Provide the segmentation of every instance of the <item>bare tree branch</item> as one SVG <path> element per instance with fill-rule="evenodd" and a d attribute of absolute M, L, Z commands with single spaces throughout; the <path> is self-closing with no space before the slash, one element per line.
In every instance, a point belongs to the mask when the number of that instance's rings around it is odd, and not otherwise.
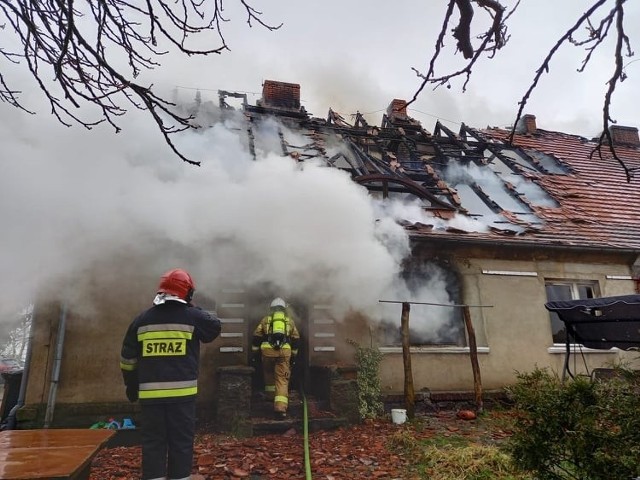
<path fill-rule="evenodd" d="M 423 74 L 413 67 L 413 71 L 423 80 L 418 89 L 407 105 L 414 102 L 427 84 L 433 84 L 436 88 L 445 84 L 450 89 L 450 80 L 465 74 L 466 79 L 461 90 L 465 91 L 471 76 L 473 67 L 483 54 L 491 58 L 502 48 L 506 45 L 509 39 L 507 31 L 506 22 L 519 5 L 519 0 L 509 13 L 505 16 L 505 7 L 495 0 L 450 0 L 441 30 L 439 34 L 434 53 L 430 61 L 427 73 Z M 461 16 L 458 24 L 453 30 L 453 36 L 457 41 L 457 47 L 468 61 L 464 67 L 457 71 L 443 76 L 435 77 L 435 64 L 441 54 L 444 41 L 453 12 L 456 7 Z M 477 37 L 480 41 L 480 45 L 474 49 L 471 38 L 471 26 L 474 16 L 473 3 L 477 4 L 491 17 L 491 26 L 483 33 Z"/>
<path fill-rule="evenodd" d="M 572 40 L 574 34 L 594 13 L 599 8 L 609 0 L 598 0 L 588 11 L 581 16 L 578 20 L 556 43 L 547 54 L 541 65 L 536 71 L 533 81 L 520 101 L 518 110 L 509 139 L 512 142 L 518 121 L 521 117 L 525 106 L 528 101 L 531 94 L 536 87 L 543 74 L 549 72 L 549 65 L 551 60 L 563 44 Z M 577 42 L 573 41 L 574 45 Z"/>
<path fill-rule="evenodd" d="M 197 128 L 190 117 L 177 112 L 173 103 L 155 94 L 152 85 L 142 85 L 134 81 L 143 70 L 150 70 L 160 65 L 159 58 L 169 52 L 158 48 L 161 43 L 189 56 L 219 54 L 228 49 L 223 33 L 223 23 L 230 21 L 224 17 L 223 0 L 146 0 L 142 2 L 124 0 L 0 0 L 0 27 L 14 34 L 22 47 L 22 51 L 11 51 L 6 34 L 0 46 L 0 57 L 14 63 L 24 62 L 49 103 L 52 112 L 61 123 L 68 126 L 75 122 L 89 129 L 104 121 L 119 132 L 118 119 L 127 112 L 127 104 L 137 109 L 148 110 L 168 145 L 184 162 L 200 165 L 181 154 L 171 139 L 171 135 L 189 128 Z M 20 91 L 9 86 L 7 77 L 0 74 L 0 100 L 30 113 L 20 102 Z M 269 30 L 277 30 L 281 25 L 272 26 L 261 19 L 262 13 L 256 10 L 245 0 L 238 0 L 245 11 L 249 26 L 254 22 Z M 73 112 L 84 105 L 91 105 L 97 108 L 97 117 L 92 120 L 84 119 L 84 114 Z M 191 47 L 199 37 L 205 38 L 209 46 L 203 49 Z M 120 67 L 116 59 L 123 53 L 128 67 Z M 52 71 L 54 75 L 52 83 L 46 73 Z M 211 33 L 217 41 L 211 46 Z"/>
<path fill-rule="evenodd" d="M 577 46 L 585 46 L 587 53 L 578 71 L 583 72 L 592 57 L 593 52 L 600 46 L 609 34 L 611 26 L 615 23 L 616 31 L 616 42 L 614 52 L 614 59 L 615 65 L 613 74 L 607 83 L 608 87 L 603 104 L 603 131 L 600 136 L 598 144 L 592 153 L 593 156 L 596 152 L 602 159 L 604 147 L 622 167 L 629 182 L 632 178 L 632 171 L 618 155 L 610 131 L 610 123 L 617 123 L 611 117 L 610 111 L 611 101 L 618 82 L 624 81 L 626 77 L 623 64 L 623 55 L 633 56 L 629 39 L 624 30 L 624 4 L 626 0 L 615 0 L 615 6 L 599 20 L 597 29 L 593 27 L 593 16 L 599 8 L 606 4 L 608 0 L 598 0 L 578 20 L 554 45 L 537 71 L 532 83 L 519 103 L 519 109 L 508 141 L 513 141 L 517 124 L 523 113 L 525 106 L 543 73 L 547 73 L 552 59 L 562 45 L 567 42 Z M 587 37 L 583 40 L 576 40 L 574 36 L 578 29 L 586 23 Z M 626 48 L 626 54 L 622 50 Z"/>
<path fill-rule="evenodd" d="M 484 53 L 491 59 L 508 41 L 507 26 L 508 20 L 518 7 L 520 2 L 505 16 L 505 8 L 496 0 L 449 0 L 448 6 L 426 74 L 420 73 L 417 69 L 412 68 L 422 81 L 408 105 L 414 102 L 428 84 L 434 85 L 434 89 L 444 85 L 450 88 L 452 80 L 461 76 L 465 77 L 462 87 L 462 92 L 466 90 L 474 65 Z M 615 123 L 610 114 L 611 102 L 617 85 L 627 78 L 623 63 L 623 57 L 633 57 L 630 41 L 624 29 L 624 6 L 627 0 L 594 0 L 591 6 L 566 33 L 562 35 L 550 50 L 537 70 L 532 82 L 519 102 L 519 108 L 508 141 L 512 143 L 518 122 L 521 118 L 525 107 L 543 74 L 549 72 L 551 61 L 562 46 L 568 43 L 586 50 L 586 54 L 578 71 L 583 72 L 597 49 L 603 47 L 605 39 L 613 32 L 611 26 L 615 26 L 616 41 L 613 56 L 615 65 L 612 75 L 607 83 L 608 87 L 603 102 L 603 131 L 598 145 L 592 154 L 603 155 L 603 147 L 620 163 L 630 181 L 635 169 L 629 168 L 617 154 L 609 131 L 611 123 Z M 460 15 L 459 23 L 452 31 L 452 36 L 456 41 L 456 47 L 467 61 L 465 65 L 457 71 L 441 76 L 435 76 L 435 66 L 443 51 L 445 37 L 450 27 L 451 17 L 456 9 Z M 473 3 L 484 9 L 491 19 L 491 25 L 485 32 L 477 37 L 479 44 L 475 47 L 471 33 L 473 25 L 478 22 L 474 15 Z M 613 4 L 612 8 L 600 18 L 595 17 L 599 9 L 608 4 Z M 587 31 L 585 38 L 578 40 L 576 36 L 581 27 Z"/>
<path fill-rule="evenodd" d="M 608 146 L 608 150 L 625 171 L 628 183 L 632 180 L 633 173 L 632 169 L 628 168 L 624 162 L 617 154 L 610 130 L 610 122 L 615 123 L 610 114 L 610 103 L 618 81 L 622 82 L 627 77 L 624 73 L 623 56 L 623 49 L 626 45 L 627 56 L 633 55 L 628 38 L 624 31 L 624 12 L 623 5 L 625 0 L 616 0 L 616 4 L 614 10 L 606 17 L 607 23 L 612 22 L 611 17 L 615 17 L 617 36 L 615 50 L 615 67 L 613 75 L 607 83 L 608 87 L 605 97 L 603 112 L 603 131 L 600 137 L 599 145 L 595 148 L 601 158 L 602 152 L 603 144 Z M 604 32 L 608 31 L 608 25 Z M 606 36 L 606 32 L 602 35 Z"/>

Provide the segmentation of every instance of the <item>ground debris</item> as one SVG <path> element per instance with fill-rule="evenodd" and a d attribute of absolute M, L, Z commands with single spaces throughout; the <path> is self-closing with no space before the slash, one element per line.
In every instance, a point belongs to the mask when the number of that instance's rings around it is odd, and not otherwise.
<path fill-rule="evenodd" d="M 409 459 L 394 447 L 391 439 L 406 438 L 424 439 L 442 436 L 462 435 L 472 441 L 494 441 L 508 438 L 512 432 L 497 428 L 490 430 L 479 420 L 462 420 L 453 413 L 421 417 L 417 421 L 399 425 L 393 424 L 388 418 L 328 431 L 311 432 L 309 438 L 310 462 L 313 478 L 331 480 L 358 480 L 366 478 L 381 480 L 409 479 L 418 478 L 410 474 Z M 305 478 L 304 454 L 304 443 L 302 434 L 270 435 L 241 439 L 207 432 L 197 434 L 194 448 L 193 477 L 202 480 L 263 480 L 288 478 L 295 479 Z M 129 480 L 140 478 L 141 447 L 118 447 L 101 451 L 93 461 L 89 480 Z"/>

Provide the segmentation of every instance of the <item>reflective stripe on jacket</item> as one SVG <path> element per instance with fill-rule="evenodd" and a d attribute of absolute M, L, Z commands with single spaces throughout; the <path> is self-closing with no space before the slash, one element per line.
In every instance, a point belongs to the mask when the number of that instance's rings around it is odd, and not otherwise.
<path fill-rule="evenodd" d="M 193 380 L 189 381 L 169 382 L 161 382 L 141 383 L 139 386 L 139 399 L 151 399 L 170 398 L 190 396 L 197 394 L 197 380 Z"/>

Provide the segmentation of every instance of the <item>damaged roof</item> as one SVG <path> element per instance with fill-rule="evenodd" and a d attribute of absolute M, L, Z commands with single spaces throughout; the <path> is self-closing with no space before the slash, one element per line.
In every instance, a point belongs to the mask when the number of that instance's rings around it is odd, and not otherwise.
<path fill-rule="evenodd" d="M 340 114 L 330 109 L 326 118 L 311 117 L 300 104 L 300 85 L 268 80 L 263 83 L 263 97 L 254 105 L 249 105 L 244 94 L 219 91 L 220 105 L 223 109 L 234 110 L 226 101 L 228 97 L 243 97 L 242 110 L 249 124 L 248 133 L 250 149 L 255 157 L 256 139 L 253 127 L 266 117 L 276 117 L 283 126 L 277 133 L 283 154 L 302 162 L 313 158 L 348 172 L 353 180 L 367 188 L 371 195 L 420 206 L 423 216 L 401 221 L 414 238 L 434 238 L 505 244 L 578 248 L 640 250 L 640 179 L 627 181 L 626 172 L 606 147 L 597 154 L 598 140 L 564 133 L 538 129 L 534 115 L 525 115 L 518 127 L 512 143 L 508 142 L 512 129 L 491 128 L 477 129 L 464 125 L 455 133 L 437 121 L 432 132 L 427 131 L 420 122 L 407 115 L 407 101 L 394 99 L 383 116 L 380 126 L 369 125 L 361 114 L 356 113 L 349 122 Z M 637 128 L 613 126 L 611 131 L 616 153 L 631 171 L 640 168 L 640 145 Z"/>
<path fill-rule="evenodd" d="M 571 246 L 634 249 L 640 248 L 640 179 L 627 181 L 625 171 L 606 146 L 602 150 L 602 157 L 596 150 L 599 144 L 599 139 L 590 139 L 558 132 L 535 129 L 533 131 L 514 135 L 513 145 L 527 151 L 557 159 L 558 164 L 566 168 L 566 172 L 553 172 L 542 170 L 531 175 L 531 179 L 548 193 L 558 204 L 551 207 L 541 206 L 535 207 L 535 214 L 544 222 L 541 229 L 527 233 L 527 238 L 537 242 Z M 616 153 L 630 170 L 640 168 L 640 145 L 637 128 L 631 135 L 619 135 L 615 125 L 612 132 Z M 482 137 L 504 143 L 510 132 L 494 128 L 482 131 Z"/>

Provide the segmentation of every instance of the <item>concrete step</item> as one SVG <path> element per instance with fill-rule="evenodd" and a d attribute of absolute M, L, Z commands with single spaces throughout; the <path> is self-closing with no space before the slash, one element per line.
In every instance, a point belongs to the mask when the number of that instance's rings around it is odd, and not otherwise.
<path fill-rule="evenodd" d="M 303 430 L 304 404 L 299 391 L 291 390 L 289 394 L 289 404 L 287 414 L 287 418 L 283 420 L 274 418 L 273 401 L 267 400 L 261 392 L 253 394 L 251 405 L 251 421 L 254 435 L 281 434 L 293 429 L 300 434 Z M 333 429 L 345 426 L 349 423 L 346 418 L 338 417 L 328 410 L 327 402 L 322 401 L 311 395 L 306 395 L 307 406 L 308 428 L 310 432 Z"/>
<path fill-rule="evenodd" d="M 289 417 L 285 420 L 276 420 L 272 418 L 254 417 L 251 421 L 254 436 L 274 434 L 281 434 L 293 430 L 297 433 L 302 433 L 304 429 L 302 418 Z M 324 417 L 320 418 L 308 418 L 308 431 L 311 432 L 329 430 L 343 427 L 348 425 L 347 419 L 340 417 Z"/>
<path fill-rule="evenodd" d="M 273 417 L 273 401 L 267 398 L 261 393 L 257 393 L 253 395 L 251 403 L 251 417 Z M 303 402 L 300 394 L 296 391 L 292 391 L 289 395 L 288 412 L 289 416 L 294 417 L 302 418 L 303 410 Z M 306 396 L 309 415 L 311 416 L 316 412 L 324 412 L 328 410 L 327 402 L 322 401 L 312 396 Z"/>

